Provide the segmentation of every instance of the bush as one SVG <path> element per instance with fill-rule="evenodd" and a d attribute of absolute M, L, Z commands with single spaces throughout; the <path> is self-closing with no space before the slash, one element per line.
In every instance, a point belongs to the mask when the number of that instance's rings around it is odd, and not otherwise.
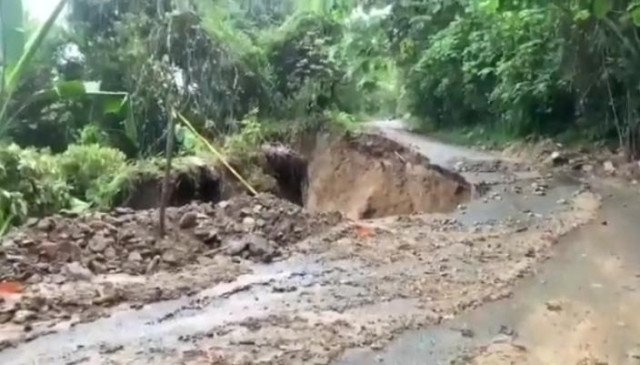
<path fill-rule="evenodd" d="M 454 20 L 430 38 L 424 50 L 419 54 L 418 61 L 408 71 L 406 88 L 410 102 L 411 112 L 425 123 L 440 127 L 485 125 L 500 129 L 502 133 L 514 136 L 525 136 L 531 134 L 557 133 L 572 122 L 573 113 L 571 89 L 562 72 L 562 40 L 556 35 L 554 19 L 541 9 L 530 9 L 506 12 L 487 11 L 470 6 L 464 15 Z"/>
<path fill-rule="evenodd" d="M 112 180 L 114 175 L 123 170 L 126 166 L 126 156 L 120 151 L 112 148 L 100 146 L 96 144 L 90 145 L 72 145 L 63 154 L 59 155 L 59 161 L 61 170 L 67 182 L 72 188 L 72 194 L 80 199 L 94 202 L 97 193 L 102 187 Z"/>
<path fill-rule="evenodd" d="M 51 155 L 47 150 L 39 151 L 31 148 L 21 149 L 16 144 L 0 146 L 0 193 L 1 197 L 0 215 L 6 218 L 12 216 L 16 224 L 23 221 L 26 216 L 41 216 L 51 214 L 70 206 L 71 198 L 71 190 L 65 179 L 55 156 Z"/>

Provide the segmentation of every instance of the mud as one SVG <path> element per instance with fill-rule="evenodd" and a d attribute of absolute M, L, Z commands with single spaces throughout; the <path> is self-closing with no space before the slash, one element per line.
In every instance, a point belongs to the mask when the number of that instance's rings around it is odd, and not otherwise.
<path fill-rule="evenodd" d="M 549 258 L 562 236 L 593 219 L 600 203 L 598 195 L 576 185 L 559 190 L 556 180 L 518 175 L 505 164 L 490 172 L 501 182 L 483 197 L 468 203 L 472 188 L 466 181 L 484 167 L 460 168 L 464 176 L 448 172 L 395 143 L 368 136 L 360 139 L 335 140 L 319 149 L 309 164 L 309 201 L 324 196 L 334 204 L 313 209 L 339 210 L 351 217 L 387 217 L 354 221 L 341 219 L 335 214 L 315 213 L 271 196 L 233 199 L 215 206 L 196 204 L 171 211 L 172 243 L 143 245 L 160 251 L 144 255 L 136 245 L 123 244 L 118 233 L 129 227 L 147 227 L 139 221 L 126 221 L 108 234 L 116 241 L 107 245 L 115 249 L 115 268 L 103 274 L 78 270 L 62 271 L 66 264 L 77 263 L 88 269 L 98 255 L 89 241 L 96 233 L 83 238 L 78 261 L 45 260 L 41 267 L 14 263 L 41 264 L 44 256 L 36 244 L 76 229 L 72 223 L 60 232 L 56 225 L 41 222 L 22 234 L 34 241 L 25 245 L 24 238 L 13 236 L 9 255 L 4 255 L 5 276 L 13 280 L 36 278 L 23 295 L 5 296 L 1 314 L 6 313 L 0 340 L 7 349 L 0 352 L 0 363 L 94 364 L 334 364 L 368 364 L 382 361 L 377 354 L 402 332 L 438 325 L 494 301 L 511 297 L 517 283 L 536 272 L 538 265 Z M 371 360 L 350 362 L 342 355 L 349 349 L 373 350 Z M 100 222 L 143 214 L 142 223 L 149 221 L 154 213 L 122 211 L 117 215 L 100 216 Z M 141 255 L 141 267 L 158 261 L 153 270 L 127 271 L 129 261 L 138 262 Z M 219 239 L 209 241 L 209 228 L 214 228 Z M 454 215 L 422 212 L 447 212 L 458 207 Z M 342 195 L 342 190 L 349 190 L 357 199 Z M 283 220 L 288 228 L 285 235 L 280 235 Z M 332 179 L 313 174 L 321 171 L 331 175 Z M 52 267 L 42 274 L 32 268 Z M 62 275 L 65 279 L 59 284 L 51 280 Z M 449 160 L 448 152 L 439 156 Z"/>
<path fill-rule="evenodd" d="M 217 202 L 230 196 L 225 177 L 219 173 L 217 168 L 209 165 L 199 158 L 188 157 L 179 159 L 180 168 L 175 170 L 170 179 L 170 189 L 168 202 L 169 206 L 182 206 L 194 201 L 218 203 Z M 139 172 L 130 177 L 129 186 L 120 193 L 115 199 L 118 205 L 132 208 L 138 210 L 155 208 L 160 207 L 163 175 L 160 168 L 157 172 Z"/>
<path fill-rule="evenodd" d="M 28 289 L 19 302 L 0 306 L 0 322 L 16 321 L 16 317 L 24 310 L 34 312 L 29 319 L 29 323 L 40 320 L 67 319 L 76 314 L 85 315 L 88 309 L 114 306 L 124 301 L 143 303 L 169 299 L 192 293 L 215 283 L 232 279 L 244 271 L 239 263 L 245 260 L 268 262 L 280 258 L 290 250 L 289 245 L 337 224 L 342 218 L 337 214 L 314 214 L 304 211 L 298 206 L 270 195 L 262 195 L 255 197 L 240 196 L 213 206 L 209 204 L 193 204 L 167 210 L 168 234 L 160 239 L 157 233 L 157 210 L 135 211 L 122 207 L 110 214 L 95 214 L 76 218 L 52 217 L 33 222 L 31 227 L 4 238 L 0 255 L 0 277 L 2 281 L 27 283 Z M 100 316 L 100 310 L 89 314 L 94 319 Z M 219 259 L 220 255 L 234 258 Z"/>
<path fill-rule="evenodd" d="M 472 187 L 462 176 L 429 163 L 428 159 L 395 142 L 375 135 L 366 134 L 354 137 L 348 136 L 337 140 L 319 142 L 308 169 L 308 178 L 309 182 L 305 207 L 312 211 L 338 211 L 353 219 L 366 219 L 418 213 L 450 212 L 470 198 Z"/>

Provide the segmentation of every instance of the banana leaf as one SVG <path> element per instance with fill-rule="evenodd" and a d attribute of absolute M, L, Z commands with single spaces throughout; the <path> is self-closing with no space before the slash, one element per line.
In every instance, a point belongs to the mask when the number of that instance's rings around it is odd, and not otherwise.
<path fill-rule="evenodd" d="M 4 70 L 5 80 L 2 80 L 4 88 L 3 91 L 2 109 L 0 111 L 0 138 L 8 126 L 9 122 L 7 119 L 7 110 L 13 93 L 17 87 L 25 71 L 33 59 L 36 53 L 58 17 L 66 5 L 69 0 L 60 0 L 52 13 L 28 42 L 15 65 L 7 63 L 4 64 Z M 17 11 L 22 6 L 13 5 L 15 6 L 8 6 L 7 10 Z M 4 4 L 10 5 L 18 0 L 0 0 Z M 8 34 L 3 34 L 3 45 L 7 43 L 8 38 L 4 38 Z M 23 18 L 21 14 L 18 18 Z M 4 6 L 0 9 L 4 10 Z M 7 16 L 10 14 L 2 14 Z"/>

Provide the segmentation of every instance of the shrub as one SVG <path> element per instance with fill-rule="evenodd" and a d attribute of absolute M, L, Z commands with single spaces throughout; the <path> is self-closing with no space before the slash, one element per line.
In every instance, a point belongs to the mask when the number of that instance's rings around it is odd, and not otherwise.
<path fill-rule="evenodd" d="M 51 155 L 47 150 L 39 151 L 31 148 L 21 149 L 16 144 L 0 146 L 0 192 L 2 196 L 0 207 L 1 215 L 5 217 L 13 216 L 13 220 L 18 223 L 28 215 L 39 216 L 50 214 L 69 207 L 71 199 L 70 188 L 64 178 L 56 157 Z"/>
<path fill-rule="evenodd" d="M 98 191 L 112 180 L 114 175 L 125 169 L 127 164 L 125 155 L 121 151 L 108 147 L 103 147 L 96 144 L 90 145 L 72 145 L 63 154 L 59 155 L 59 161 L 61 170 L 66 181 L 72 188 L 73 195 L 84 200 L 93 202 Z"/>

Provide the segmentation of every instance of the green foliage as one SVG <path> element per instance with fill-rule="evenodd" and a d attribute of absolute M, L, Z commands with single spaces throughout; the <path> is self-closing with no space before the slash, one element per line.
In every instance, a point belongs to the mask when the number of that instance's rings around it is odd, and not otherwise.
<path fill-rule="evenodd" d="M 634 19 L 637 9 L 636 1 L 595 0 L 591 1 L 489 0 L 479 1 L 443 1 L 402 3 L 394 8 L 392 17 L 393 31 L 389 33 L 392 45 L 398 51 L 396 59 L 401 67 L 410 111 L 426 124 L 436 128 L 479 127 L 514 137 L 533 135 L 581 134 L 585 138 L 605 139 L 614 138 L 632 155 L 638 152 L 640 92 L 637 87 L 640 77 L 636 67 L 640 59 L 640 47 L 638 43 L 638 25 Z"/>
<path fill-rule="evenodd" d="M 241 124 L 241 128 L 240 132 L 229 136 L 225 141 L 224 147 L 225 155 L 237 160 L 235 162 L 253 158 L 260 152 L 260 148 L 265 141 L 265 137 L 263 128 L 258 120 L 257 113 L 257 109 L 255 111 L 246 116 L 240 123 Z"/>
<path fill-rule="evenodd" d="M 69 206 L 70 196 L 70 190 L 55 157 L 46 151 L 40 151 L 33 149 L 22 149 L 15 144 L 0 147 L 0 192 L 2 196 L 2 204 L 1 208 L 3 217 L 12 217 L 17 222 L 21 222 L 28 215 L 40 216 L 54 213 Z"/>
<path fill-rule="evenodd" d="M 492 12 L 482 8 L 468 8 L 464 15 L 453 21 L 430 39 L 428 48 L 422 53 L 416 65 L 409 69 L 407 89 L 410 95 L 412 112 L 437 126 L 454 126 L 484 123 L 489 124 L 498 123 L 505 132 L 517 136 L 523 136 L 533 133 L 553 132 L 567 118 L 571 118 L 571 109 L 560 103 L 570 92 L 561 75 L 562 58 L 559 38 L 554 37 L 554 22 L 542 10 L 528 9 L 510 12 Z"/>
<path fill-rule="evenodd" d="M 94 144 L 92 145 L 72 145 L 63 154 L 59 155 L 59 161 L 62 172 L 67 182 L 72 188 L 72 193 L 74 196 L 87 201 L 94 201 L 102 185 L 106 184 L 112 180 L 114 175 L 123 170 L 126 166 L 126 157 L 121 151 L 108 147 L 104 147 Z"/>
<path fill-rule="evenodd" d="M 10 125 L 11 120 L 9 119 L 7 114 L 12 97 L 30 64 L 36 58 L 36 54 L 68 0 L 60 0 L 50 15 L 39 29 L 34 33 L 32 37 L 26 45 L 20 44 L 24 41 L 21 33 L 22 29 L 4 29 L 1 40 L 4 50 L 8 50 L 2 65 L 3 70 L 2 89 L 0 102 L 2 106 L 0 110 L 0 137 L 5 134 Z M 13 6 L 6 6 L 9 1 L 3 1 L 4 6 L 0 7 L 2 18 L 9 22 L 9 25 L 18 26 L 23 23 L 15 19 L 7 20 L 11 17 L 16 17 L 22 19 L 21 9 L 22 11 L 21 1 L 15 0 Z M 23 49 L 15 64 L 8 63 L 14 59 L 19 49 Z"/>

